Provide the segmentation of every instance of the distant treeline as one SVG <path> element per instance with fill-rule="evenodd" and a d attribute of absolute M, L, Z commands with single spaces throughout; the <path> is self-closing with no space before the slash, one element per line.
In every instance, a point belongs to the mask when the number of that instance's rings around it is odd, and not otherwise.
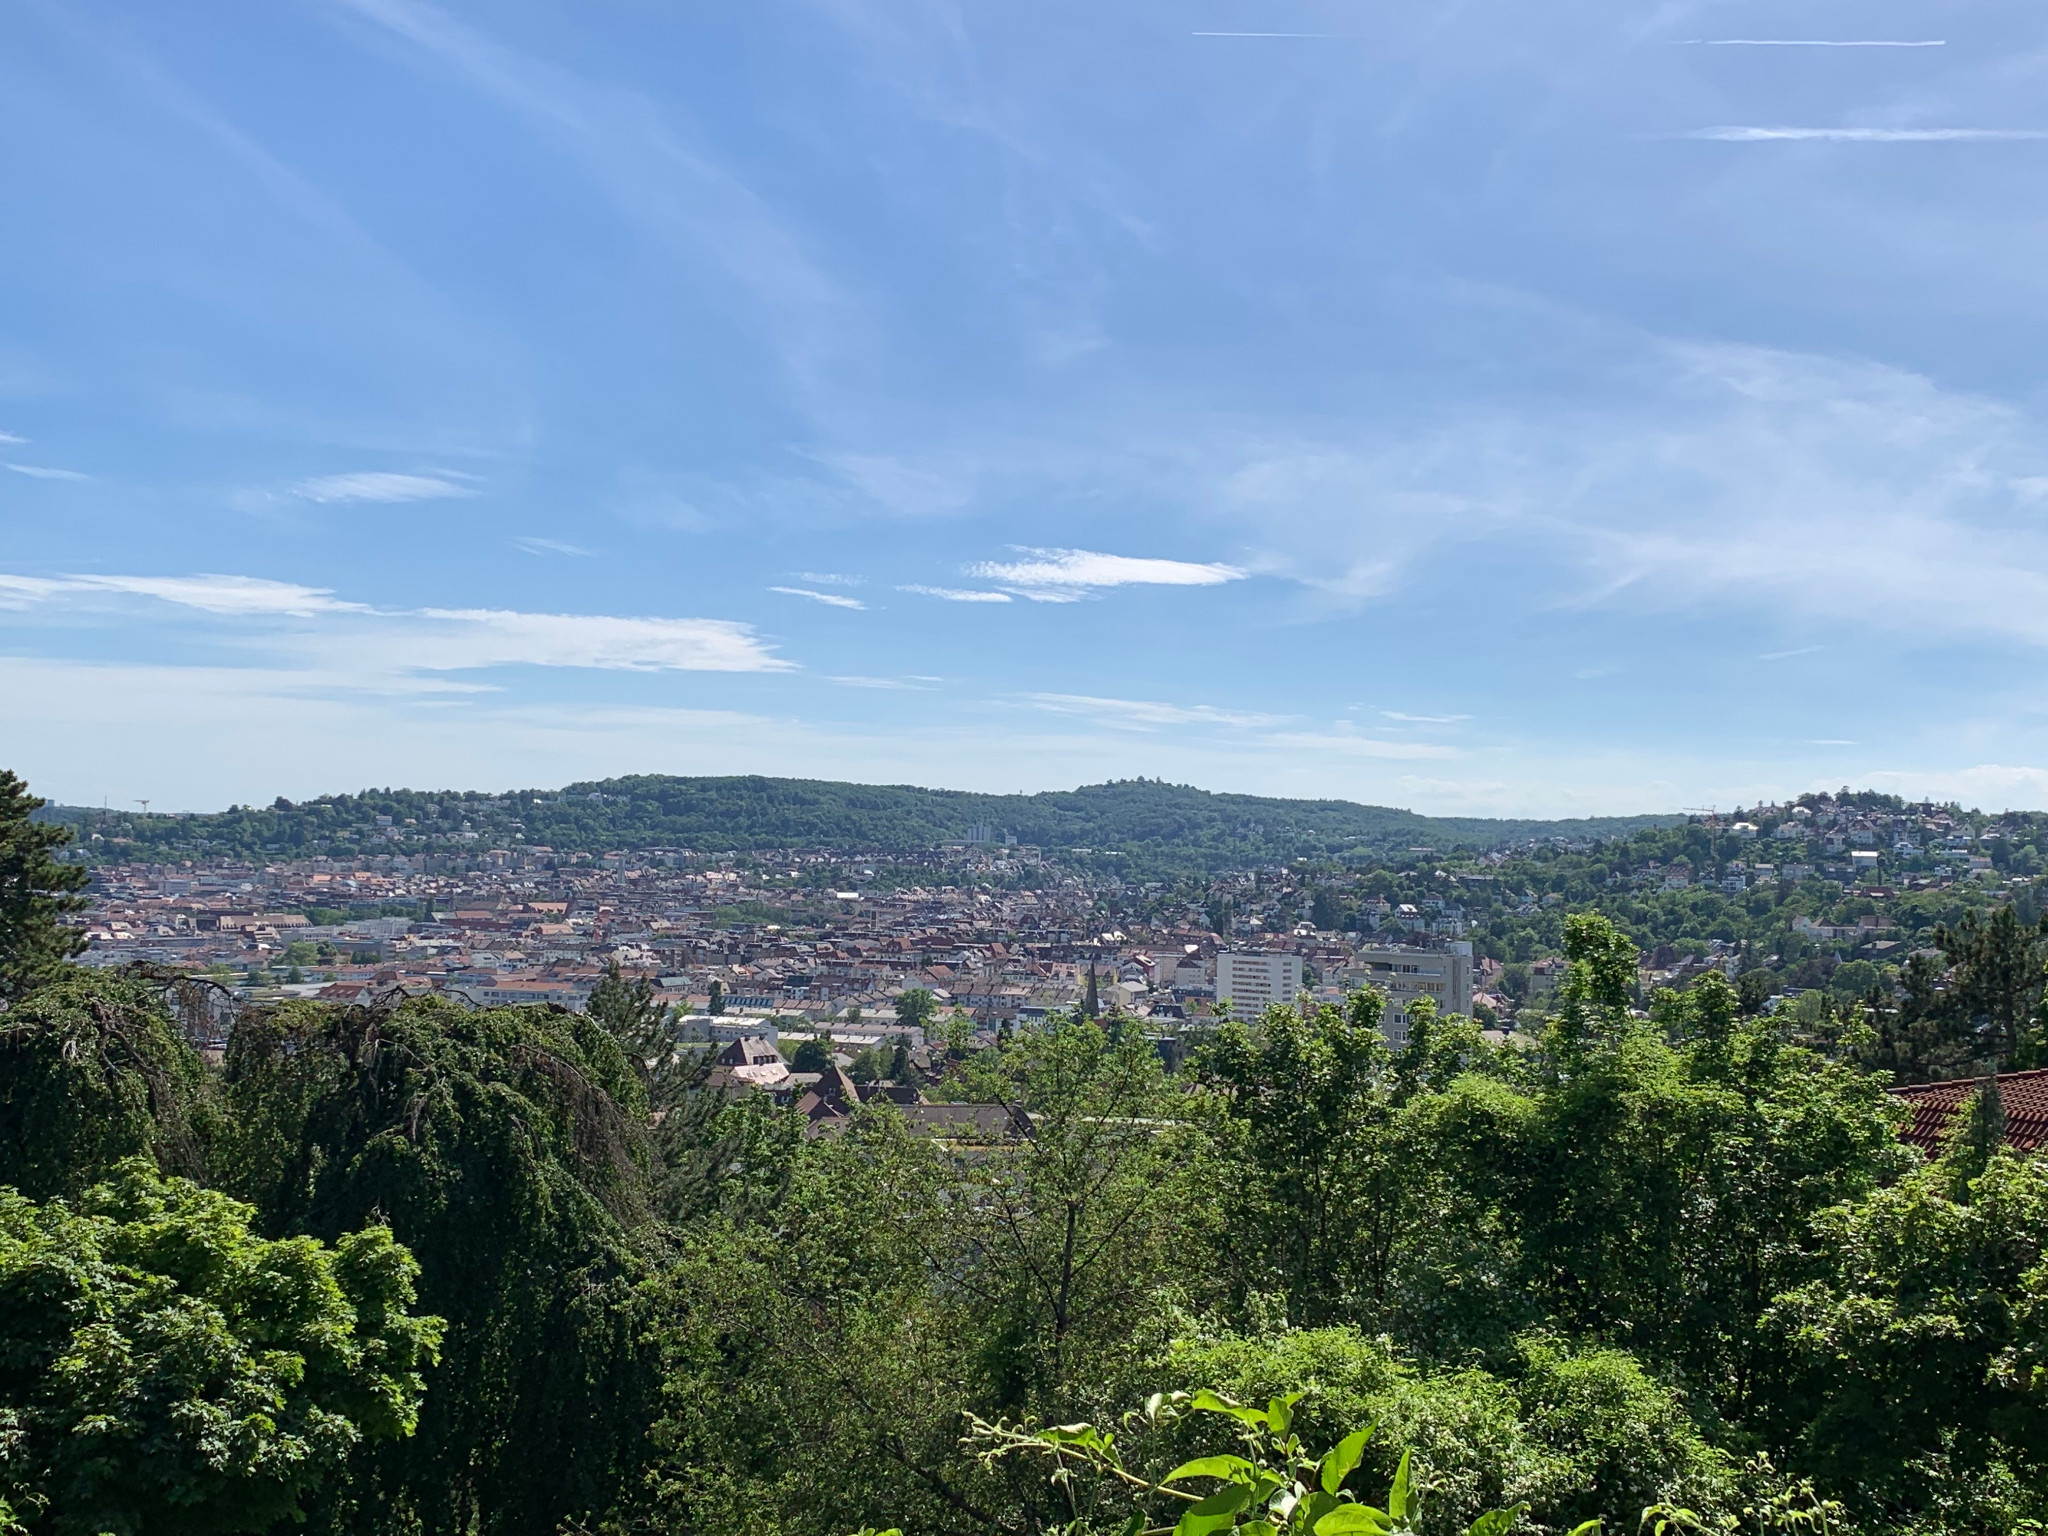
<path fill-rule="evenodd" d="M 1488 849 L 1539 838 L 1603 838 L 1680 820 L 1675 815 L 1556 820 L 1437 817 L 1337 800 L 1293 800 L 1215 793 L 1143 778 L 1023 796 L 750 776 L 694 777 L 644 775 L 498 794 L 380 790 L 180 817 L 54 805 L 43 814 L 77 829 L 79 848 L 95 862 L 202 857 L 303 857 L 540 845 L 567 854 L 654 847 L 709 853 L 828 847 L 885 852 L 919 852 L 983 829 L 996 842 L 1008 838 L 1076 859 L 1117 861 L 1134 873 L 1229 869 L 1309 857 L 1377 856 L 1414 847 Z"/>

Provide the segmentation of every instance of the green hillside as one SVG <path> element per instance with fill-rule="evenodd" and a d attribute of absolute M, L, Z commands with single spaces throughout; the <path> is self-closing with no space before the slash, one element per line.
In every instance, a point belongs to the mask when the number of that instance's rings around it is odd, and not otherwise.
<path fill-rule="evenodd" d="M 1239 867 L 1293 859 L 1430 848 L 1490 848 L 1538 837 L 1599 838 L 1679 819 L 1653 816 L 1569 820 L 1442 818 L 1336 800 L 1290 800 L 1210 792 L 1156 781 L 1131 780 L 1024 796 L 760 777 L 684 777 L 644 775 L 502 794 L 381 790 L 181 817 L 55 806 L 44 814 L 78 826 L 82 846 L 95 861 L 238 856 L 250 858 L 457 850 L 540 845 L 565 853 L 651 848 L 714 852 L 828 847 L 886 852 L 922 851 L 985 826 L 994 836 L 1082 858 L 1125 857 L 1136 867 L 1187 870 Z"/>

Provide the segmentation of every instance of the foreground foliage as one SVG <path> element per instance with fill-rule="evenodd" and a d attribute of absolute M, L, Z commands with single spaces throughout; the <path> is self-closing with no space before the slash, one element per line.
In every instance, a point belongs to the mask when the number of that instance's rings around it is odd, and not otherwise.
<path fill-rule="evenodd" d="M 1377 994 L 1210 1030 L 1176 1071 L 1130 1020 L 1053 1018 L 953 1062 L 955 1096 L 990 1106 L 981 1122 L 927 1135 L 879 1100 L 834 1128 L 711 1091 L 647 988 L 610 975 L 584 1017 L 546 1008 L 470 1011 L 431 997 L 366 1011 L 305 1002 L 241 1010 L 214 1065 L 187 1044 L 164 987 L 144 977 L 61 973 L 0 1012 L 0 1198 L 6 1244 L 0 1318 L 0 1449 L 12 1519 L 38 1533 L 308 1529 L 362 1534 L 688 1531 L 693 1536 L 839 1536 L 859 1526 L 937 1536 L 1252 1531 L 1258 1536 L 1629 1531 L 1822 1529 L 1873 1536 L 2037 1536 L 2048 1515 L 2048 1172 L 1999 1147 L 1989 1106 L 1931 1163 L 1897 1143 L 1897 1109 L 1847 1033 L 1833 1050 L 1785 1016 L 1750 1011 L 1717 973 L 1633 1008 L 1633 950 L 1606 920 L 1579 913 L 1564 924 L 1569 963 L 1544 1037 L 1511 1049 L 1417 1006 L 1402 1049 L 1385 1043 Z"/>
<path fill-rule="evenodd" d="M 411 1434 L 441 1331 L 440 1319 L 412 1313 L 417 1265 L 381 1225 L 350 1232 L 331 1247 L 302 1236 L 270 1242 L 250 1231 L 248 1207 L 183 1180 L 162 1178 L 146 1159 L 127 1160 L 77 1202 L 36 1202 L 0 1189 L 0 1486 L 0 1520 L 33 1533 L 256 1532 L 297 1516 L 305 1496 L 340 1469 L 355 1446 Z"/>

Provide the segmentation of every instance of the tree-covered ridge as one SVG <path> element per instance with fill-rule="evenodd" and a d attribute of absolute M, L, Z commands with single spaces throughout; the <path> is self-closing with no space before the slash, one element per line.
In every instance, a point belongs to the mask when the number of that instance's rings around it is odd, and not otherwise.
<path fill-rule="evenodd" d="M 1134 869 L 1222 869 L 1308 857 L 1357 856 L 1416 846 L 1490 848 L 1541 836 L 1580 839 L 1610 836 L 1673 818 L 1627 817 L 1563 821 L 1435 817 L 1335 800 L 1286 800 L 1206 791 L 1149 780 L 1129 780 L 1028 796 L 759 777 L 699 778 L 645 775 L 499 794 L 378 790 L 201 815 L 167 816 L 62 806 L 43 813 L 78 829 L 81 849 L 94 858 L 272 857 L 543 846 L 565 854 L 654 847 L 707 852 L 823 848 L 919 852 L 986 828 L 991 837 L 1084 857 L 1124 854 Z"/>
<path fill-rule="evenodd" d="M 2026 812 L 1988 814 L 1863 794 L 1803 797 L 1799 805 L 1760 809 L 1749 822 L 1739 816 L 1697 817 L 1589 844 L 1555 840 L 1488 857 L 1398 856 L 1363 868 L 1327 867 L 1297 871 L 1271 906 L 1307 912 L 1320 929 L 1356 929 L 1405 904 L 1442 932 L 1451 913 L 1479 956 L 1507 967 L 1498 983 L 1517 1004 L 1532 996 L 1531 965 L 1560 954 L 1569 912 L 1599 910 L 1633 940 L 1649 973 L 1711 963 L 1747 977 L 1753 999 L 1823 990 L 1844 1004 L 1901 987 L 1914 952 L 1943 953 L 1946 935 L 1960 945 L 1967 924 L 1989 924 L 2000 910 L 2030 932 L 2044 913 L 2039 881 L 2048 870 L 2048 816 Z M 1201 894 L 1185 886 L 1161 898 L 1160 906 Z M 1239 902 L 1211 902 L 1219 915 L 1241 916 Z M 1864 867 L 1851 862 L 1858 846 L 1873 856 Z"/>

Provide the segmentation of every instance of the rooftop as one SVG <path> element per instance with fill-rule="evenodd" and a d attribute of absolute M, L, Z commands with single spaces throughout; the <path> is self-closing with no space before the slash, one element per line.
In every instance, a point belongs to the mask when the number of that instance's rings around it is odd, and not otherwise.
<path fill-rule="evenodd" d="M 1894 1088 L 1891 1092 L 1912 1110 L 1913 1120 L 1901 1133 L 1904 1140 L 1930 1154 L 1938 1153 L 1952 1121 L 1968 1099 L 1985 1086 L 1986 1078 L 1980 1077 Z M 2023 1153 L 2048 1149 L 2048 1068 L 1999 1074 L 1997 1080 L 2005 1116 L 2005 1142 Z"/>

